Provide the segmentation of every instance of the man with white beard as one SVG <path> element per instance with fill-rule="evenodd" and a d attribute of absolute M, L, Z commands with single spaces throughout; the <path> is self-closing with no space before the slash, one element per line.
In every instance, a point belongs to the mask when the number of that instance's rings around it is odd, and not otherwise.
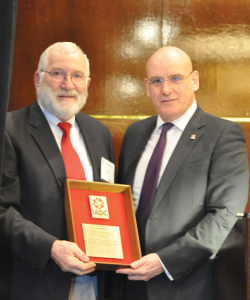
<path fill-rule="evenodd" d="M 37 100 L 30 106 L 7 114 L 4 159 L 0 205 L 0 300 L 27 300 L 69 300 L 87 299 L 92 300 L 103 299 L 104 285 L 104 272 L 95 272 L 95 265 L 77 245 L 68 241 L 68 237 L 65 217 L 63 184 L 66 178 L 93 181 L 100 181 L 100 165 L 102 157 L 115 163 L 112 140 L 109 130 L 104 124 L 86 115 L 79 113 L 85 104 L 88 94 L 88 88 L 91 80 L 89 76 L 89 63 L 86 56 L 79 47 L 72 43 L 65 42 L 54 44 L 45 50 L 40 58 L 38 69 L 35 73 L 34 80 L 37 93 Z M 74 153 L 69 157 L 65 147 L 66 143 Z"/>

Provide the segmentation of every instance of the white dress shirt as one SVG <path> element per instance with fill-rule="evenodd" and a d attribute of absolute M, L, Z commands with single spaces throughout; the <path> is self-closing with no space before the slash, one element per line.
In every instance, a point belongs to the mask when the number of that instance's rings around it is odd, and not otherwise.
<path fill-rule="evenodd" d="M 70 120 L 66 121 L 72 125 L 70 129 L 70 137 L 72 145 L 79 156 L 79 157 L 84 168 L 86 179 L 88 181 L 93 181 L 93 171 L 87 148 L 77 122 L 75 122 L 75 115 Z M 97 293 L 97 276 L 90 277 L 86 275 L 84 276 L 77 276 L 72 282 L 69 300 L 78 300 L 82 299 L 95 300 L 98 298 Z M 61 150 L 61 139 L 64 132 L 56 125 L 61 122 L 56 116 L 52 115 L 47 111 L 39 104 L 48 122 L 52 132 L 58 145 L 60 152 Z"/>
<path fill-rule="evenodd" d="M 137 210 L 139 203 L 141 191 L 144 179 L 149 162 L 158 141 L 160 137 L 162 130 L 162 125 L 165 123 L 158 114 L 156 126 L 149 139 L 147 143 L 139 161 L 136 169 L 135 174 L 133 185 L 133 194 L 134 204 L 135 210 Z M 189 108 L 182 116 L 175 120 L 171 122 L 174 126 L 169 129 L 166 134 L 167 134 L 166 138 L 167 140 L 162 159 L 162 161 L 158 179 L 158 186 L 164 172 L 170 158 L 184 130 L 194 113 L 197 107 L 196 99 L 193 103 Z M 160 261 L 164 269 L 166 274 L 170 280 L 174 280 L 170 274 L 165 267 L 159 258 Z"/>

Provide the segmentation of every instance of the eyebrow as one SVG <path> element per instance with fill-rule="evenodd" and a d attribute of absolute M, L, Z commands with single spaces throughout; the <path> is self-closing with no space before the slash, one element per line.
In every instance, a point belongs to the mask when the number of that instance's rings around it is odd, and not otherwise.
<path fill-rule="evenodd" d="M 178 77 L 184 77 L 184 75 L 180 74 L 174 74 L 170 76 L 167 78 Z M 148 79 L 152 80 L 151 79 L 163 78 L 160 76 L 153 76 Z"/>
<path fill-rule="evenodd" d="M 50 70 L 59 70 L 65 73 L 67 73 L 62 69 L 64 68 L 58 67 L 54 67 Z M 82 70 L 77 70 L 72 73 L 79 73 L 77 72 L 81 73 L 85 73 L 84 72 L 83 68 Z"/>
<path fill-rule="evenodd" d="M 175 74 L 169 77 L 184 77 L 184 75 L 179 73 L 180 74 Z"/>

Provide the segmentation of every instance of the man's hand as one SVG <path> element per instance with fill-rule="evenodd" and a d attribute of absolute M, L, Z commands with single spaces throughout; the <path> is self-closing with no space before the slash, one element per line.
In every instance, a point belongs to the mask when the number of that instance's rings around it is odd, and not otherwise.
<path fill-rule="evenodd" d="M 67 241 L 63 241 L 57 240 L 53 243 L 51 251 L 51 256 L 64 272 L 70 272 L 74 273 L 79 276 L 87 274 L 93 272 L 95 269 L 95 263 L 91 262 L 89 262 L 89 259 L 83 251 L 74 243 L 69 242 Z"/>
<path fill-rule="evenodd" d="M 153 277 L 163 272 L 163 268 L 156 253 L 152 253 L 141 258 L 141 259 L 131 263 L 131 268 L 119 269 L 115 272 L 121 274 L 127 274 L 129 280 L 140 280 L 147 281 L 151 279 Z"/>

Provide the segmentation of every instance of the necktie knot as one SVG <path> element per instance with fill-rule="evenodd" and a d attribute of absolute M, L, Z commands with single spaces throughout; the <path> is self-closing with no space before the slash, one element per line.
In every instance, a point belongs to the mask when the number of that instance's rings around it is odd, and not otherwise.
<path fill-rule="evenodd" d="M 69 132 L 71 127 L 71 124 L 67 122 L 61 122 L 56 125 L 60 128 L 62 128 L 60 129 L 64 132 Z"/>
<path fill-rule="evenodd" d="M 165 133 L 172 127 L 175 125 L 171 123 L 164 123 L 163 125 L 162 132 Z"/>

